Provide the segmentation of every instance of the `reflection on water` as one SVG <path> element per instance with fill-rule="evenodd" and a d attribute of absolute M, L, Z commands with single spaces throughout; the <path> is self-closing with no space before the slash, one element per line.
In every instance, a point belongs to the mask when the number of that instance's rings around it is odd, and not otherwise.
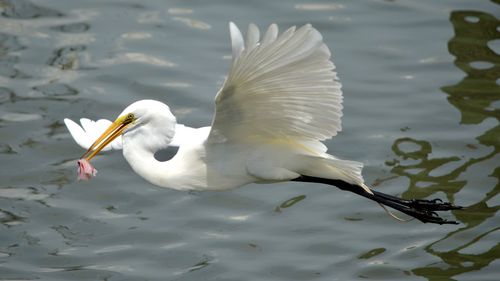
<path fill-rule="evenodd" d="M 500 57 L 488 47 L 488 43 L 500 37 L 498 28 L 500 21 L 488 13 L 473 11 L 456 11 L 451 13 L 450 19 L 456 34 L 449 42 L 449 52 L 456 57 L 455 65 L 467 74 L 464 79 L 457 84 L 441 88 L 448 96 L 448 101 L 461 112 L 460 124 L 480 124 L 488 118 L 499 119 L 500 109 L 492 107 L 500 98 L 500 87 L 497 82 L 500 77 Z M 413 269 L 414 274 L 432 280 L 446 280 L 460 274 L 481 269 L 497 259 L 500 248 L 498 241 L 487 248 L 477 245 L 500 229 L 497 224 L 483 226 L 480 234 L 475 228 L 481 224 L 487 224 L 489 219 L 495 216 L 500 207 L 487 202 L 500 193 L 500 168 L 493 165 L 485 165 L 491 169 L 487 174 L 497 179 L 489 191 L 481 195 L 482 199 L 466 207 L 466 211 L 454 211 L 454 214 L 465 226 L 426 246 L 425 251 L 441 259 L 444 265 L 440 263 Z M 474 166 L 498 157 L 500 147 L 500 127 L 498 124 L 475 138 L 479 144 L 489 148 L 483 155 L 465 158 L 460 156 L 442 157 L 431 157 L 433 146 L 429 141 L 406 138 L 397 139 L 392 146 L 393 151 L 401 159 L 387 163 L 393 166 L 391 171 L 396 174 L 408 178 L 410 182 L 409 188 L 404 195 L 408 197 L 427 197 L 439 191 L 445 193 L 449 200 L 454 201 L 467 183 L 461 176 Z M 454 162 L 459 162 L 451 169 L 447 169 L 445 174 L 434 175 L 434 171 Z M 464 149 L 478 149 L 475 144 L 464 145 Z M 490 67 L 477 67 L 476 61 Z M 474 248 L 473 253 L 467 253 L 467 248 Z M 407 146 L 417 147 L 408 151 Z M 471 239 L 463 239 L 464 234 Z"/>
<path fill-rule="evenodd" d="M 31 19 L 43 17 L 62 17 L 63 14 L 55 10 L 35 5 L 29 1 L 23 0 L 5 0 L 0 2 L 0 4 L 3 9 L 2 16 L 9 18 L 22 19 Z"/>
<path fill-rule="evenodd" d="M 305 199 L 306 197 L 306 195 L 298 195 L 300 196 L 296 196 L 285 201 L 275 208 L 275 212 L 281 212 L 282 210 L 283 209 L 291 207 L 297 203 Z"/>

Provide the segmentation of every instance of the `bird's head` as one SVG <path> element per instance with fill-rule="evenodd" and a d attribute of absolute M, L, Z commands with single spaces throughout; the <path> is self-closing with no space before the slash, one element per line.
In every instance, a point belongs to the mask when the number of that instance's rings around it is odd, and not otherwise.
<path fill-rule="evenodd" d="M 128 141 L 140 142 L 141 146 L 153 151 L 167 147 L 175 133 L 176 118 L 171 112 L 167 105 L 158 101 L 152 100 L 140 100 L 129 105 L 105 131 L 90 147 L 82 157 L 89 161 L 103 149 L 107 145 L 121 134 L 124 142 L 124 150 Z"/>

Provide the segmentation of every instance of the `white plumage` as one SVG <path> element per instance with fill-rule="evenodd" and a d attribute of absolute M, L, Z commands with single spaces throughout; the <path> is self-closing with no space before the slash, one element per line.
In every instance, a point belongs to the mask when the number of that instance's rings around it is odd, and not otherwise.
<path fill-rule="evenodd" d="M 308 24 L 297 30 L 293 27 L 284 32 L 281 36 L 277 37 L 277 26 L 272 24 L 264 36 L 263 43 L 259 44 L 259 32 L 256 26 L 251 24 L 248 31 L 245 48 L 241 50 L 240 35 L 231 33 L 234 53 L 240 54 L 233 59 L 229 74 L 222 88 L 216 96 L 216 111 L 212 126 L 211 139 L 217 139 L 218 134 L 228 138 L 243 139 L 257 135 L 264 138 L 289 138 L 297 140 L 324 140 L 332 137 L 341 129 L 342 99 L 341 85 L 337 79 L 327 46 L 323 43 L 321 34 Z M 238 29 L 231 23 L 231 31 Z"/>
<path fill-rule="evenodd" d="M 237 187 L 250 183 L 268 183 L 291 180 L 329 184 L 355 193 L 398 210 L 422 221 L 441 224 L 456 224 L 439 217 L 436 212 L 462 208 L 437 200 L 406 200 L 371 190 L 365 185 L 361 175 L 362 163 L 339 159 L 327 153 L 327 147 L 321 142 L 336 135 L 341 129 L 342 103 L 341 85 L 337 79 L 334 66 L 330 59 L 330 52 L 318 31 L 308 24 L 298 29 L 292 27 L 280 35 L 275 24 L 271 25 L 261 39 L 259 30 L 253 23 L 249 26 L 245 41 L 237 26 L 230 22 L 230 29 L 233 58 L 228 76 L 215 99 L 216 106 L 212 126 L 194 129 L 177 123 L 167 104 L 152 100 L 137 101 L 126 108 L 115 121 L 80 119 L 81 126 L 66 118 L 65 123 L 76 142 L 81 146 L 88 149 L 79 162 L 81 178 L 87 179 L 96 172 L 88 162 L 101 150 L 114 149 L 123 149 L 123 155 L 136 173 L 155 185 L 181 190 L 223 190 Z M 170 160 L 162 163 L 154 158 L 156 152 L 169 146 L 179 146 L 178 153 Z"/>
<path fill-rule="evenodd" d="M 361 174 L 362 164 L 358 162 L 342 160 L 326 153 L 327 148 L 320 142 L 336 135 L 341 129 L 342 103 L 341 85 L 336 76 L 328 47 L 323 43 L 321 34 L 308 23 L 297 30 L 294 26 L 279 35 L 277 24 L 272 24 L 261 38 L 259 29 L 250 23 L 245 41 L 237 26 L 230 22 L 230 29 L 233 59 L 226 81 L 216 96 L 216 112 L 210 127 L 196 129 L 177 124 L 168 107 L 160 102 L 148 100 L 139 101 L 126 108 L 115 122 L 132 113 L 137 119 L 123 127 L 123 135 L 116 138 L 108 147 L 115 149 L 123 148 L 124 156 L 136 172 L 153 184 L 176 189 L 216 190 L 232 188 L 252 182 L 270 182 L 290 180 L 302 175 L 343 180 L 363 187 L 367 192 L 372 192 L 364 184 Z M 105 120 L 93 121 L 81 119 L 82 128 L 67 118 L 65 123 L 78 144 L 86 149 L 112 122 Z M 159 162 L 154 157 L 154 152 L 169 145 L 180 145 L 178 152 L 169 162 Z"/>
<path fill-rule="evenodd" d="M 112 123 L 110 120 L 102 119 L 95 121 L 85 118 L 81 118 L 80 121 L 81 126 L 70 119 L 66 118 L 65 117 L 64 122 L 68 130 L 75 141 L 78 145 L 87 150 L 92 144 Z M 188 141 L 191 137 L 198 129 L 183 125 L 184 124 L 176 124 L 174 137 L 170 143 L 169 146 L 177 147 Z M 102 151 L 117 150 L 122 150 L 122 137 L 119 136 L 108 145 L 103 148 Z M 204 130 L 208 137 L 209 127 L 204 127 Z"/>
<path fill-rule="evenodd" d="M 75 122 L 65 117 L 64 122 L 67 128 L 71 135 L 78 145 L 87 150 L 92 144 L 112 123 L 110 120 L 102 119 L 95 121 L 85 118 L 81 118 L 80 121 L 81 127 Z M 104 151 L 113 150 L 118 150 L 122 149 L 122 139 L 120 135 L 108 145 L 102 149 Z"/>

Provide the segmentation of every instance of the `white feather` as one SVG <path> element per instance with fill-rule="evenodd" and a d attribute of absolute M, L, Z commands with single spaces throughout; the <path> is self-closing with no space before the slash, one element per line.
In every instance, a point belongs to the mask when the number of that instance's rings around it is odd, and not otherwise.
<path fill-rule="evenodd" d="M 296 30 L 292 27 L 276 38 L 277 28 L 272 26 L 264 37 L 265 44 L 258 45 L 255 41 L 259 33 L 254 26 L 250 26 L 246 44 L 247 48 L 238 56 L 233 57 L 233 63 L 229 74 L 222 88 L 216 96 L 216 113 L 213 120 L 211 136 L 212 140 L 243 138 L 258 136 L 271 139 L 282 138 L 291 138 L 299 140 L 323 140 L 333 137 L 341 130 L 342 102 L 341 84 L 337 80 L 333 64 L 330 60 L 330 53 L 318 31 L 308 24 Z M 231 33 L 239 34 L 232 23 Z"/>
<path fill-rule="evenodd" d="M 80 125 L 79 125 L 71 119 L 65 118 L 64 122 L 68 130 L 75 141 L 78 145 L 87 150 L 92 144 L 112 123 L 110 120 L 102 119 L 95 121 L 85 118 L 80 119 Z M 174 137 L 170 145 L 177 147 L 195 137 L 202 137 L 208 135 L 209 127 L 200 128 L 198 129 L 189 127 L 182 124 L 176 124 Z M 116 150 L 121 150 L 123 145 L 121 136 L 119 136 L 104 148 L 103 151 Z"/>
<path fill-rule="evenodd" d="M 92 144 L 109 126 L 112 122 L 105 119 L 101 119 L 97 121 L 98 122 L 85 118 L 81 118 L 80 121 L 81 126 L 76 123 L 70 119 L 66 118 L 65 117 L 64 122 L 75 142 L 83 148 L 88 149 Z M 103 151 L 108 151 L 113 149 L 118 150 L 122 149 L 122 142 L 121 135 L 113 141 L 104 148 Z"/>
<path fill-rule="evenodd" d="M 259 41 L 260 37 L 260 32 L 258 28 L 255 24 L 253 24 L 253 23 L 249 25 L 246 38 L 245 45 L 245 49 L 249 52 L 256 47 Z"/>
<path fill-rule="evenodd" d="M 260 33 L 255 25 L 249 26 L 244 49 L 235 51 L 235 46 L 233 38 L 233 58 L 231 68 L 225 83 L 216 96 L 216 112 L 212 122 L 212 127 L 207 143 L 216 146 L 223 143 L 243 143 L 260 147 L 260 152 L 252 155 L 247 161 L 247 171 L 258 179 L 279 180 L 296 177 L 298 172 L 308 175 L 329 178 L 341 178 L 364 186 L 361 173 L 362 163 L 342 160 L 326 153 L 326 147 L 320 142 L 335 136 L 341 129 L 342 103 L 341 85 L 337 78 L 334 65 L 330 60 L 331 54 L 320 33 L 308 23 L 298 29 L 291 27 L 278 37 L 278 27 L 273 24 L 268 29 L 259 44 Z M 268 157 L 282 147 L 287 148 L 281 157 Z M 234 24 L 230 24 L 231 36 L 241 35 Z M 297 165 L 297 163 L 311 163 L 304 166 Z M 367 192 L 372 192 L 366 187 Z"/>
<path fill-rule="evenodd" d="M 175 133 L 173 138 L 169 145 L 179 147 L 183 144 L 189 143 L 195 141 L 203 140 L 207 138 L 210 131 L 210 127 L 206 127 L 196 128 L 189 127 L 182 124 L 176 124 L 175 129 Z"/>
<path fill-rule="evenodd" d="M 244 48 L 244 43 L 242 35 L 240 31 L 237 27 L 233 22 L 229 23 L 230 30 L 230 34 L 233 58 L 237 57 L 240 55 Z"/>
<path fill-rule="evenodd" d="M 358 162 L 341 160 L 327 153 L 327 148 L 321 141 L 335 136 L 341 129 L 342 103 L 341 85 L 337 79 L 334 65 L 330 60 L 330 52 L 318 31 L 308 24 L 299 28 L 291 27 L 279 36 L 276 24 L 271 25 L 260 40 L 260 30 L 253 24 L 249 26 L 245 42 L 240 31 L 233 22 L 229 24 L 233 57 L 229 75 L 215 98 L 216 107 L 212 126 L 195 129 L 177 124 L 167 105 L 156 101 L 146 100 L 136 102 L 125 109 L 121 116 L 131 112 L 137 117 L 149 121 L 126 133 L 110 145 L 115 149 L 123 148 L 125 157 L 135 171 L 153 184 L 183 190 L 219 190 L 231 188 L 253 182 L 270 182 L 293 179 L 301 175 L 343 180 L 361 186 L 370 193 L 370 189 L 364 185 L 361 174 L 362 164 Z M 106 120 L 93 121 L 86 119 L 81 119 L 81 127 L 66 118 L 65 123 L 78 144 L 87 149 L 111 122 Z M 166 145 L 180 145 L 178 153 L 169 161 L 161 162 L 155 159 L 154 152 Z"/>
<path fill-rule="evenodd" d="M 278 26 L 275 24 L 271 24 L 268 29 L 263 38 L 261 44 L 262 46 L 266 46 L 271 43 L 275 41 L 278 35 Z"/>
<path fill-rule="evenodd" d="M 64 122 L 68 130 L 75 141 L 78 145 L 85 149 L 88 149 L 92 143 L 90 139 L 88 137 L 86 133 L 83 129 L 83 128 L 73 121 L 70 119 L 66 118 L 65 117 Z"/>

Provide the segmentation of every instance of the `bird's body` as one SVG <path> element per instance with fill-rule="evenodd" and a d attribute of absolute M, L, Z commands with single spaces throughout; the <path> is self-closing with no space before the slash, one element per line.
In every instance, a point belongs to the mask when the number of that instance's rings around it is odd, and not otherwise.
<path fill-rule="evenodd" d="M 421 202 L 411 208 L 392 197 L 385 197 L 373 192 L 365 183 L 361 175 L 362 163 L 339 159 L 327 153 L 327 147 L 321 142 L 336 135 L 341 129 L 342 103 L 341 85 L 337 78 L 328 47 L 324 44 L 320 33 L 309 24 L 298 29 L 290 28 L 279 36 L 277 27 L 274 23 L 260 39 L 260 30 L 254 25 L 250 24 L 245 40 L 236 26 L 231 23 L 230 28 L 233 56 L 231 68 L 227 78 L 216 97 L 216 110 L 211 126 L 195 129 L 177 123 L 168 106 L 162 102 L 151 100 L 137 101 L 126 108 L 113 123 L 101 120 L 96 123 L 85 120 L 81 122 L 85 130 L 70 120 L 65 119 L 66 124 L 77 142 L 88 149 L 83 158 L 90 160 L 101 150 L 110 147 L 123 150 L 123 155 L 135 172 L 151 183 L 160 186 L 180 190 L 225 190 L 251 183 L 268 183 L 294 180 L 299 181 L 324 182 L 336 185 L 397 209 L 423 220 L 432 221 L 435 207 L 429 207 L 421 214 L 414 215 L 416 206 L 427 206 Z M 179 146 L 177 154 L 170 160 L 162 162 L 154 158 L 156 152 L 171 145 Z M 91 146 L 89 135 L 96 130 L 101 135 Z M 436 223 L 444 223 L 448 221 L 441 220 Z M 109 126 L 106 130 L 104 124 Z"/>
<path fill-rule="evenodd" d="M 136 173 L 155 185 L 179 190 L 225 190 L 241 186 L 252 182 L 266 183 L 291 180 L 303 175 L 336 179 L 341 178 L 353 184 L 363 184 L 362 178 L 356 173 L 352 173 L 352 178 L 348 177 L 350 170 L 357 165 L 360 170 L 360 163 L 338 159 L 326 153 L 326 147 L 322 145 L 315 147 L 305 141 L 265 138 L 255 135 L 236 141 L 216 139 L 210 138 L 211 127 L 206 127 L 190 130 L 189 137 L 184 139 L 176 154 L 171 160 L 162 162 L 157 160 L 154 156 L 157 151 L 168 147 L 175 134 L 175 130 L 167 130 L 162 134 L 158 133 L 156 124 L 170 124 L 175 125 L 175 119 L 166 105 L 155 100 L 142 100 L 131 105 L 124 112 L 138 112 L 137 107 L 148 109 L 148 113 L 143 114 L 144 118 L 154 118 L 154 120 L 147 120 L 146 124 L 125 132 L 122 137 L 123 155 Z"/>

